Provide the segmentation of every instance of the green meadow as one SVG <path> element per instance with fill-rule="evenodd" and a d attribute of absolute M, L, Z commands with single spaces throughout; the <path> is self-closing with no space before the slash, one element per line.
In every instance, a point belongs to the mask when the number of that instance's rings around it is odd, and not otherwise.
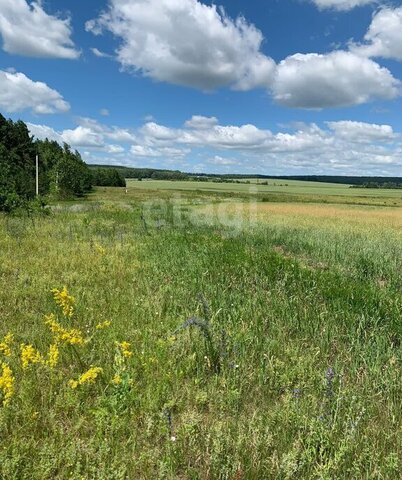
<path fill-rule="evenodd" d="M 384 189 L 352 188 L 348 185 L 329 183 L 309 182 L 297 180 L 267 180 L 268 185 L 264 185 L 261 180 L 253 179 L 242 180 L 243 183 L 231 183 L 159 180 L 146 180 L 140 181 L 128 179 L 127 183 L 129 188 L 129 194 L 139 195 L 141 191 L 145 193 L 153 191 L 154 196 L 158 197 L 169 192 L 178 195 L 182 194 L 186 195 L 203 194 L 218 195 L 219 199 L 223 196 L 230 197 L 247 197 L 254 196 L 258 200 L 273 202 L 295 202 L 355 204 L 386 206 L 402 206 L 402 196 L 400 190 Z M 121 199 L 119 192 L 111 192 L 104 188 L 103 193 L 113 194 L 113 199 Z"/>
<path fill-rule="evenodd" d="M 303 199 L 311 199 L 315 202 L 318 196 L 326 197 L 327 203 L 329 200 L 340 201 L 335 197 L 341 197 L 345 198 L 350 197 L 360 203 L 364 202 L 364 198 L 369 200 L 367 201 L 388 202 L 402 205 L 401 201 L 402 195 L 400 190 L 382 189 L 351 188 L 350 185 L 292 180 L 266 180 L 249 179 L 240 181 L 245 183 L 227 183 L 211 182 L 152 180 L 144 180 L 140 182 L 136 180 L 128 180 L 128 185 L 136 190 L 175 191 L 191 191 L 225 193 L 234 194 L 255 194 L 259 195 L 270 194 L 297 195 Z M 268 181 L 268 185 L 263 184 Z"/>
<path fill-rule="evenodd" d="M 299 479 L 399 479 L 402 471 L 402 275 L 402 199 L 398 190 L 351 189 L 347 186 L 271 180 L 268 185 L 192 182 L 128 181 L 128 189 L 99 187 L 85 199 L 51 205 L 47 215 L 0 215 L 0 479 L 5 480 L 57 479 L 86 480 L 180 479 L 184 480 Z"/>

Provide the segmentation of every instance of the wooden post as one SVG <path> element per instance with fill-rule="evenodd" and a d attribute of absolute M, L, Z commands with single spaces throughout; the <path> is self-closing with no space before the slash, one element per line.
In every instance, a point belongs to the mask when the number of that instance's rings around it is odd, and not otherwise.
<path fill-rule="evenodd" d="M 38 155 L 36 155 L 36 196 L 39 196 L 39 162 Z"/>

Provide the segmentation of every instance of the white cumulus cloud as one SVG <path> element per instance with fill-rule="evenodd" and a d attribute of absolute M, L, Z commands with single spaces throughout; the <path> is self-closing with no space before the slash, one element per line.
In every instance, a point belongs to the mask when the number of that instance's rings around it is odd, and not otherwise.
<path fill-rule="evenodd" d="M 156 157 L 171 158 L 181 158 L 187 156 L 185 155 L 191 151 L 188 149 L 179 148 L 171 147 L 164 147 L 154 148 L 142 145 L 133 145 L 130 150 L 131 154 L 135 157 L 151 157 L 158 158 Z"/>
<path fill-rule="evenodd" d="M 240 90 L 263 88 L 272 94 L 274 101 L 284 106 L 295 108 L 317 109 L 358 105 L 378 99 L 387 100 L 396 98 L 401 93 L 401 84 L 388 69 L 371 60 L 372 55 L 402 59 L 402 8 L 382 8 L 374 15 L 372 23 L 363 44 L 350 44 L 349 51 L 335 51 L 324 54 L 313 53 L 305 54 L 297 53 L 282 60 L 278 65 L 261 50 L 264 39 L 262 32 L 242 17 L 231 19 L 220 6 L 206 4 L 198 0 L 108 0 L 107 8 L 98 18 L 86 22 L 86 29 L 98 36 L 105 31 L 112 32 L 119 41 L 115 56 L 124 69 L 161 81 L 200 89 L 206 91 L 225 86 Z M 376 4 L 378 0 L 312 0 L 320 9 L 329 8 L 342 11 L 369 4 Z M 185 124 L 188 129 L 201 130 L 216 125 L 216 119 L 197 115 Z M 93 48 L 94 55 L 105 56 L 102 51 Z M 151 123 L 143 128 L 153 128 Z"/>
<path fill-rule="evenodd" d="M 27 126 L 31 134 L 38 139 L 45 140 L 43 139 L 53 140 L 61 144 L 63 143 L 63 139 L 62 135 L 53 129 L 53 128 L 46 125 L 34 124 L 27 122 Z"/>
<path fill-rule="evenodd" d="M 87 127 L 79 126 L 74 129 L 63 130 L 62 137 L 65 142 L 73 146 L 86 147 L 100 147 L 104 145 L 103 139 L 101 135 L 93 131 Z"/>
<path fill-rule="evenodd" d="M 352 43 L 350 46 L 351 51 L 369 57 L 376 57 L 391 58 L 402 61 L 402 7 L 393 9 L 391 8 L 384 8 L 378 11 L 373 17 L 372 22 L 364 38 L 365 42 L 360 44 Z"/>
<path fill-rule="evenodd" d="M 211 148 L 226 150 L 251 151 L 251 150 L 260 151 L 284 152 L 305 150 L 322 146 L 327 140 L 323 131 L 315 125 L 301 128 L 296 132 L 291 134 L 284 132 L 280 132 L 275 135 L 269 130 L 258 129 L 255 125 L 249 124 L 239 126 L 221 125 L 212 125 L 208 128 L 195 129 L 189 130 L 187 121 L 182 129 L 170 128 L 162 125 L 152 124 L 152 128 L 149 128 L 150 124 L 146 124 L 141 130 L 143 144 L 148 146 L 173 145 L 184 145 L 192 147 Z"/>
<path fill-rule="evenodd" d="M 50 15 L 45 12 L 43 8 L 40 0 L 31 2 L 24 0 L 0 0 L 0 33 L 3 39 L 3 48 L 8 53 L 34 57 L 41 57 L 75 59 L 80 56 L 80 52 L 76 50 L 73 42 L 71 38 L 72 31 L 69 18 L 65 19 Z"/>
<path fill-rule="evenodd" d="M 122 153 L 125 151 L 124 147 L 123 147 L 119 145 L 110 144 L 105 146 L 105 151 L 110 154 L 117 154 Z"/>
<path fill-rule="evenodd" d="M 0 107 L 6 111 L 11 113 L 28 109 L 37 114 L 48 114 L 68 111 L 70 108 L 69 104 L 65 101 L 59 92 L 50 88 L 46 83 L 34 81 L 22 73 L 13 73 L 0 70 Z"/>
<path fill-rule="evenodd" d="M 401 83 L 393 77 L 390 71 L 367 58 L 345 51 L 335 51 L 328 54 L 298 54 L 291 56 L 280 62 L 272 89 L 275 101 L 283 106 L 311 109 L 318 109 L 330 107 L 358 105 L 377 99 L 392 99 L 397 97 L 401 90 Z"/>
<path fill-rule="evenodd" d="M 155 80 L 206 90 L 211 90 L 224 86 L 230 86 L 236 89 L 247 90 L 258 87 L 268 87 L 275 69 L 275 62 L 261 52 L 263 37 L 262 33 L 242 17 L 233 20 L 229 18 L 222 8 L 206 5 L 196 0 L 109 0 L 108 9 L 97 18 L 86 23 L 86 29 L 97 35 L 107 29 L 122 41 L 117 50 L 117 57 L 122 66 L 128 70 L 139 71 Z"/>
<path fill-rule="evenodd" d="M 97 134 L 103 138 L 107 140 L 113 140 L 114 142 L 129 143 L 134 143 L 136 138 L 135 135 L 131 130 L 124 128 L 114 126 L 110 127 L 106 125 L 100 123 L 90 118 L 80 117 L 78 122 L 80 126 L 88 129 Z"/>
<path fill-rule="evenodd" d="M 141 128 L 141 132 L 144 136 L 152 138 L 158 141 L 170 141 L 176 138 L 177 134 L 175 130 L 158 124 L 154 122 L 148 122 Z"/>
<path fill-rule="evenodd" d="M 136 139 L 135 135 L 127 129 L 116 127 L 109 127 L 89 118 L 79 118 L 79 124 L 76 128 L 57 131 L 49 126 L 27 123 L 29 129 L 32 135 L 39 139 L 46 139 L 55 140 L 61 144 L 65 142 L 73 147 L 80 148 L 86 148 L 101 152 L 105 152 L 112 155 L 117 155 L 125 152 L 124 146 L 119 143 L 128 143 L 132 144 Z M 118 142 L 117 144 L 108 142 L 111 140 Z"/>
<path fill-rule="evenodd" d="M 327 123 L 331 130 L 335 133 L 337 137 L 353 142 L 364 142 L 387 141 L 392 140 L 396 138 L 393 128 L 389 125 L 382 125 L 353 121 L 338 121 L 336 122 L 327 122 Z"/>

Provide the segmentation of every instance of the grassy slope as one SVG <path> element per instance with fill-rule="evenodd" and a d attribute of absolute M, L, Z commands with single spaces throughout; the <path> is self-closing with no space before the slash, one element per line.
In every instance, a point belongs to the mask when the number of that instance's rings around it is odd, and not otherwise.
<path fill-rule="evenodd" d="M 51 217 L 34 220 L 0 217 L 0 309 L 2 316 L 0 335 L 13 331 L 18 343 L 31 343 L 45 353 L 51 340 L 42 319 L 44 314 L 57 311 L 49 292 L 52 287 L 67 285 L 78 301 L 73 324 L 90 333 L 99 321 L 112 320 L 112 327 L 99 332 L 91 344 L 79 348 L 80 363 L 67 347 L 62 351 L 60 363 L 53 374 L 37 364 L 22 372 L 15 354 L 10 363 L 17 378 L 17 391 L 9 407 L 0 409 L 0 478 L 9 479 L 163 479 L 271 479 L 398 478 L 402 451 L 401 376 L 401 210 L 364 207 L 259 203 L 256 210 L 257 222 L 222 225 L 201 206 L 194 210 L 190 204 L 217 201 L 217 196 L 188 193 L 181 200 L 192 222 L 168 223 L 175 218 L 171 203 L 164 208 L 147 206 L 145 224 L 141 218 L 140 201 L 155 197 L 154 192 L 99 189 L 92 202 L 56 210 Z M 126 361 L 126 371 L 133 383 L 114 386 L 109 382 L 117 370 L 114 341 L 130 340 L 134 355 Z M 100 382 L 71 391 L 66 382 L 91 364 L 104 368 Z M 175 330 L 193 315 L 210 319 L 209 331 L 193 327 Z M 237 212 L 236 205 L 229 204 L 223 213 Z M 377 226 L 382 211 L 387 219 Z M 107 202 L 98 204 L 103 194 Z"/>

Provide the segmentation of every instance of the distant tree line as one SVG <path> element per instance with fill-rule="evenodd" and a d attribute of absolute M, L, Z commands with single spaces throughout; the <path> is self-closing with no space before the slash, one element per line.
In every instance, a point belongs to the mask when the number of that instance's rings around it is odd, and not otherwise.
<path fill-rule="evenodd" d="M 183 181 L 193 181 L 225 183 L 249 183 L 251 182 L 242 178 L 253 178 L 255 177 L 236 175 L 232 176 L 228 175 L 186 173 L 176 170 L 169 170 L 146 168 L 122 167 L 93 165 L 89 167 L 92 169 L 113 170 L 117 170 L 122 177 L 127 179 L 148 180 L 160 180 Z"/>
<path fill-rule="evenodd" d="M 387 184 L 385 183 L 393 184 L 402 184 L 402 177 L 390 177 L 368 176 L 341 176 L 313 175 L 305 175 L 303 176 L 289 176 L 275 177 L 287 180 L 297 180 L 317 182 L 331 183 L 340 184 L 346 184 L 360 186 L 366 185 L 370 183 Z M 268 178 L 276 178 L 274 177 L 265 177 Z"/>
<path fill-rule="evenodd" d="M 212 181 L 217 178 L 223 182 L 235 182 L 239 181 L 243 182 L 249 179 L 259 179 L 261 184 L 267 184 L 263 181 L 274 180 L 292 180 L 341 184 L 346 184 L 360 186 L 377 183 L 380 185 L 402 185 L 402 177 L 390 177 L 346 176 L 339 175 L 335 176 L 323 175 L 302 175 L 286 176 L 288 175 L 279 176 L 255 174 L 217 174 L 191 173 L 188 176 L 195 177 L 201 182 L 203 178 L 206 181 Z M 379 187 L 382 188 L 395 188 L 393 187 Z"/>
<path fill-rule="evenodd" d="M 360 185 L 353 185 L 349 188 L 359 188 L 380 189 L 402 189 L 402 180 L 399 182 L 367 182 Z"/>
<path fill-rule="evenodd" d="M 94 168 L 90 168 L 92 179 L 92 184 L 95 186 L 101 186 L 122 187 L 126 187 L 126 182 L 125 177 L 121 174 L 119 170 L 114 168 L 104 168 L 98 167 Z"/>
<path fill-rule="evenodd" d="M 197 173 L 187 173 L 176 170 L 169 170 L 146 168 L 140 168 L 117 166 L 102 166 L 98 165 L 92 167 L 112 168 L 118 170 L 123 177 L 141 180 L 145 179 L 164 180 L 169 180 L 200 181 L 209 182 L 246 183 L 248 179 L 258 179 L 262 181 L 259 183 L 265 185 L 268 180 L 296 180 L 316 182 L 321 182 L 338 184 L 363 185 L 370 183 L 375 183 L 384 184 L 386 183 L 399 185 L 402 184 L 402 177 L 388 177 L 346 176 L 339 175 L 335 176 L 323 175 L 309 175 L 279 176 L 255 174 L 219 174 Z"/>
<path fill-rule="evenodd" d="M 92 165 L 91 168 L 94 169 L 100 168 L 105 169 L 117 170 L 120 175 L 124 178 L 129 179 L 136 179 L 141 180 L 145 179 L 162 180 L 189 180 L 190 175 L 179 171 L 165 170 L 161 169 L 143 168 L 119 167 L 112 166 Z"/>

